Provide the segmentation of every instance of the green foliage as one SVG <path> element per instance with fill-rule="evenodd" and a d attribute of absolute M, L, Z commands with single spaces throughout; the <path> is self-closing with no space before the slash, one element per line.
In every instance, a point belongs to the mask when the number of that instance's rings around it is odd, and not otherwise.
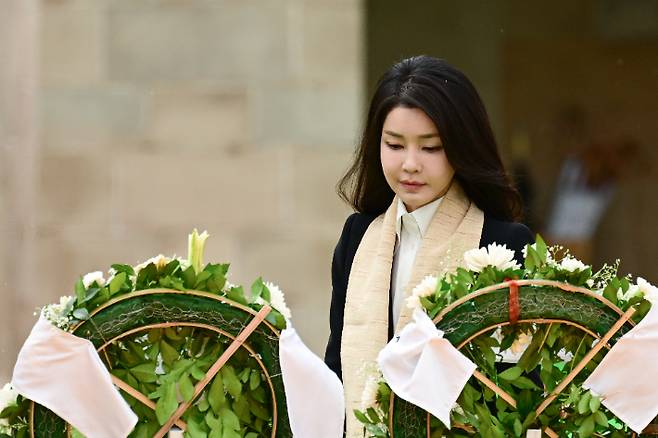
<path fill-rule="evenodd" d="M 16 401 L 16 403 L 5 407 L 0 413 L 0 420 L 5 420 L 8 426 L 2 426 L 0 424 L 0 438 L 5 437 L 28 438 L 30 434 L 28 423 L 31 401 L 18 394 Z M 11 430 L 11 435 L 5 434 L 1 431 L 5 430 L 5 427 Z"/>
<path fill-rule="evenodd" d="M 464 388 L 451 415 L 452 430 L 432 417 L 430 424 L 430 437 L 524 437 L 528 429 L 542 429 L 548 426 L 561 437 L 630 436 L 630 430 L 601 404 L 601 399 L 590 392 L 582 389 L 582 384 L 604 357 L 605 350 L 599 351 L 561 394 L 537 416 L 536 410 L 544 400 L 583 359 L 596 343 L 593 337 L 572 325 L 554 322 L 550 323 L 520 323 L 501 327 L 499 333 L 494 336 L 494 329 L 481 334 L 462 347 L 461 351 L 475 363 L 480 371 L 516 401 L 516 409 L 475 378 L 471 378 Z M 628 298 L 624 294 L 632 288 L 629 278 L 616 276 L 619 263 L 605 267 L 593 274 L 591 267 L 578 263 L 562 247 L 548 247 L 541 237 L 537 235 L 536 244 L 527 246 L 523 268 L 502 271 L 492 266 L 487 266 L 477 272 L 461 268 L 438 279 L 435 293 L 419 298 L 421 305 L 431 318 L 435 318 L 446 306 L 480 289 L 512 279 L 537 279 L 557 281 L 593 290 L 624 311 L 634 305 L 636 312 L 633 319 L 637 322 L 649 311 L 651 304 L 640 295 Z M 388 402 L 391 390 L 383 381 L 377 406 L 367 410 L 354 412 L 358 420 L 364 424 L 368 437 L 388 436 Z M 499 366 L 503 353 L 511 349 L 522 334 L 531 339 L 514 365 L 506 368 Z M 465 305 L 478 312 L 478 302 L 474 300 Z M 385 402 L 380 395 L 387 391 L 389 395 Z"/>
<path fill-rule="evenodd" d="M 153 409 L 126 393 L 122 393 L 139 419 L 131 437 L 152 437 L 184 401 L 191 404 L 184 412 L 183 419 L 188 425 L 185 437 L 245 437 L 270 436 L 273 427 L 272 384 L 266 377 L 258 361 L 241 347 L 203 389 L 197 389 L 197 385 L 233 339 L 208 330 L 181 326 L 152 328 L 121 339 L 106 347 L 101 356 L 111 373 L 153 401 Z M 46 308 L 45 315 L 59 327 L 72 332 L 102 306 L 113 300 L 122 299 L 135 292 L 151 289 L 166 289 L 182 291 L 198 291 L 216 295 L 258 311 L 271 300 L 270 291 L 260 277 L 252 285 L 250 296 L 246 295 L 242 286 L 229 285 L 227 281 L 229 265 L 208 263 L 202 268 L 203 245 L 207 234 L 198 235 L 196 229 L 190 239 L 190 261 L 159 256 L 135 267 L 124 264 L 113 264 L 108 281 L 97 280 L 86 287 L 82 277 L 75 282 L 73 299 Z M 8 420 L 14 436 L 24 437 L 28 415 L 22 404 L 19 408 L 5 409 L 0 417 Z M 286 320 L 280 312 L 273 308 L 266 320 L 280 331 L 286 327 Z M 0 438 L 4 429 L 0 423 Z"/>
<path fill-rule="evenodd" d="M 271 393 L 264 374 L 257 362 L 245 349 L 239 349 L 220 370 L 198 396 L 194 397 L 195 386 L 233 340 L 206 330 L 188 327 L 168 327 L 154 329 L 132 335 L 110 345 L 106 350 L 112 373 L 154 401 L 157 408 L 152 410 L 128 395 L 122 394 L 141 420 L 130 437 L 153 436 L 183 402 L 191 402 L 191 406 L 185 411 L 182 418 L 188 425 L 185 437 L 232 437 L 241 438 L 270 435 L 273 422 Z"/>
<path fill-rule="evenodd" d="M 258 311 L 263 305 L 255 302 L 261 298 L 269 303 L 270 293 L 262 279 L 258 278 L 251 287 L 251 296 L 247 297 L 242 286 L 226 287 L 229 264 L 207 264 L 198 274 L 192 266 L 185 267 L 180 260 L 174 259 L 163 265 L 157 265 L 152 262 L 143 267 L 136 273 L 134 268 L 128 265 L 118 264 L 113 264 L 114 275 L 108 283 L 102 287 L 95 283 L 85 288 L 81 278 L 75 283 L 74 290 L 76 299 L 71 311 L 71 326 L 87 320 L 93 311 L 110 300 L 135 291 L 156 288 L 163 288 L 183 291 L 188 290 L 194 290 L 213 293 L 224 297 L 240 304 L 249 306 Z M 285 318 L 277 311 L 273 310 L 266 320 L 279 329 L 284 329 L 286 324 Z"/>
<path fill-rule="evenodd" d="M 389 420 L 389 412 L 388 408 L 390 401 L 391 389 L 383 380 L 378 383 L 376 401 L 378 406 L 365 408 L 365 411 L 355 410 L 353 412 L 357 419 L 362 423 L 369 437 L 374 437 L 381 438 L 389 436 L 388 426 Z"/>

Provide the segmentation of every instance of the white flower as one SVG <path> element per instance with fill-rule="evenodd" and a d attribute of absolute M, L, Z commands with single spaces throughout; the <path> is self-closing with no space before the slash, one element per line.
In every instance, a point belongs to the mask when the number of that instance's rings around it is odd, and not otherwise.
<path fill-rule="evenodd" d="M 462 416 L 466 414 L 465 413 L 462 407 L 457 403 L 455 403 L 452 408 L 451 411 L 452 412 Z"/>
<path fill-rule="evenodd" d="M 580 271 L 584 271 L 589 267 L 586 265 L 581 261 L 575 258 L 571 257 L 565 257 L 560 261 L 559 268 L 571 272 Z"/>
<path fill-rule="evenodd" d="M 421 297 L 425 297 L 433 294 L 437 288 L 438 282 L 438 278 L 434 276 L 428 275 L 412 290 L 412 294 Z"/>
<path fill-rule="evenodd" d="M 147 266 L 152 263 L 155 265 L 158 270 L 164 268 L 168 263 L 172 261 L 172 258 L 160 254 L 156 256 L 149 259 L 142 263 L 141 263 L 134 267 L 135 274 L 136 276 L 139 272 L 141 270 Z"/>
<path fill-rule="evenodd" d="M 188 260 L 191 266 L 193 266 L 197 273 L 201 272 L 203 267 L 203 257 L 205 242 L 210 235 L 205 231 L 199 235 L 197 229 L 194 229 L 192 233 L 188 237 Z"/>
<path fill-rule="evenodd" d="M 617 299 L 618 300 L 624 300 L 625 295 L 622 288 L 618 288 L 616 295 Z"/>
<path fill-rule="evenodd" d="M 526 349 L 532 340 L 532 335 L 521 332 L 514 341 L 510 348 L 513 354 L 519 354 L 526 350 Z"/>
<path fill-rule="evenodd" d="M 527 258 L 527 250 L 528 246 L 533 247 L 531 248 L 536 249 L 536 244 L 532 244 L 532 245 L 527 244 L 523 247 L 522 252 L 522 254 L 524 259 Z"/>
<path fill-rule="evenodd" d="M 108 271 L 108 278 L 106 279 L 106 283 L 109 284 L 113 280 L 117 273 L 117 272 L 114 268 L 110 268 Z"/>
<path fill-rule="evenodd" d="M 642 277 L 638 277 L 636 282 L 640 292 L 642 293 L 645 299 L 652 303 L 652 305 L 658 303 L 658 288 L 650 283 Z"/>
<path fill-rule="evenodd" d="M 270 282 L 264 282 L 270 293 L 270 302 L 271 306 L 281 313 L 285 318 L 290 319 L 291 317 L 291 313 L 285 302 L 285 298 L 283 293 L 279 287 Z"/>
<path fill-rule="evenodd" d="M 0 412 L 9 406 L 13 406 L 17 404 L 17 400 L 18 394 L 12 387 L 10 383 L 6 383 L 0 392 Z"/>
<path fill-rule="evenodd" d="M 42 311 L 45 318 L 58 328 L 66 329 L 71 319 L 69 315 L 73 309 L 75 298 L 71 296 L 61 296 L 59 302 L 59 303 L 52 304 L 44 307 Z"/>
<path fill-rule="evenodd" d="M 586 285 L 590 288 L 592 288 L 594 285 L 594 280 L 593 278 L 589 278 L 586 282 Z"/>
<path fill-rule="evenodd" d="M 105 280 L 101 271 L 94 271 L 96 272 L 91 272 L 85 275 L 82 280 L 85 288 L 89 288 L 94 282 L 100 287 L 103 287 L 105 284 Z"/>
<path fill-rule="evenodd" d="M 562 348 L 559 352 L 558 350 L 557 356 L 565 362 L 570 363 L 573 358 L 573 353 L 566 351 L 566 349 Z"/>
<path fill-rule="evenodd" d="M 549 248 L 547 248 L 546 255 L 546 264 L 550 266 L 556 266 L 555 261 L 554 259 L 553 261 L 553 256 L 550 251 L 553 251 L 555 247 L 553 246 Z M 531 245 L 525 245 L 521 251 L 522 255 L 523 253 L 523 257 L 525 260 L 528 256 L 528 246 L 536 251 L 537 251 L 537 245 L 538 244 L 534 243 Z"/>
<path fill-rule="evenodd" d="M 405 299 L 406 305 L 408 308 L 413 309 L 418 308 L 416 307 L 421 307 L 421 303 L 418 296 L 412 295 Z"/>
<path fill-rule="evenodd" d="M 375 407 L 377 403 L 377 398 L 380 376 L 370 376 L 366 381 L 362 394 L 361 399 L 361 410 L 364 411 L 371 407 Z"/>
<path fill-rule="evenodd" d="M 0 434 L 5 434 L 11 436 L 12 434 L 12 428 L 9 426 L 8 419 L 4 418 L 0 420 Z"/>
<path fill-rule="evenodd" d="M 628 290 L 624 294 L 623 291 L 620 287 L 617 292 L 617 296 L 618 300 L 628 301 L 635 297 L 635 296 L 642 295 L 642 293 L 638 285 L 630 285 Z"/>
<path fill-rule="evenodd" d="M 477 272 L 482 271 L 485 267 L 490 266 L 502 271 L 512 268 L 517 270 L 520 266 L 514 262 L 514 250 L 507 249 L 506 245 L 500 245 L 493 243 L 485 247 L 469 250 L 463 255 L 468 269 Z"/>
<path fill-rule="evenodd" d="M 537 244 L 535 243 L 531 245 L 526 244 L 523 248 L 522 250 L 522 254 L 524 259 L 527 258 L 527 250 L 528 246 L 537 251 Z M 546 260 L 547 264 L 551 264 L 554 262 L 550 250 L 546 252 Z"/>
<path fill-rule="evenodd" d="M 438 278 L 434 276 L 428 275 L 418 285 L 414 287 L 410 296 L 406 298 L 406 303 L 409 308 L 413 309 L 420 306 L 420 297 L 426 297 L 431 295 L 435 292 L 438 285 Z"/>
<path fill-rule="evenodd" d="M 183 270 L 183 271 L 189 268 L 191 265 L 189 261 L 189 260 L 174 256 L 174 259 L 178 260 L 180 265 L 181 270 Z"/>

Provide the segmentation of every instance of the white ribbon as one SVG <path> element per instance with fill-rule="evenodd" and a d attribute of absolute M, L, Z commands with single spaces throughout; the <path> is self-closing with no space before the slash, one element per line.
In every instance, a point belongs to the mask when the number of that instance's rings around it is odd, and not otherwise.
<path fill-rule="evenodd" d="M 422 309 L 416 308 L 413 314 L 413 321 L 403 328 L 399 336 L 391 340 L 379 354 L 378 359 L 379 366 L 385 379 L 396 395 L 429 412 L 450 428 L 450 413 L 468 380 L 476 369 L 476 365 L 463 355 L 447 340 L 443 338 L 443 333 L 435 327 L 432 321 Z"/>
<path fill-rule="evenodd" d="M 601 396 L 601 403 L 638 434 L 658 415 L 658 391 L 656 387 L 658 380 L 658 303 L 654 303 L 649 312 L 638 325 L 623 336 L 612 348 L 582 386 Z"/>
<path fill-rule="evenodd" d="M 294 436 L 301 438 L 313 437 L 318 438 L 339 438 L 343 437 L 345 417 L 345 403 L 343 386 L 336 374 L 317 356 L 303 343 L 295 330 L 288 320 L 287 327 L 281 332 L 279 346 L 279 356 L 287 404 L 289 421 Z"/>
<path fill-rule="evenodd" d="M 97 438 L 124 438 L 132 431 L 138 419 L 113 385 L 110 374 L 102 362 L 91 342 L 55 327 L 41 315 L 19 353 L 13 374 L 12 386 L 21 395 L 46 407 L 73 426 L 86 436 Z"/>

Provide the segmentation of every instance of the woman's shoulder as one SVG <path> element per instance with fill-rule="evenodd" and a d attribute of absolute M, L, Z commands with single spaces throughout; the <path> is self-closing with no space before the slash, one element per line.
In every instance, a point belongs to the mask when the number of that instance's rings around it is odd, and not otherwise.
<path fill-rule="evenodd" d="M 356 241 L 358 244 L 369 226 L 377 216 L 372 214 L 360 213 L 357 212 L 350 215 L 346 220 L 341 237 L 341 241 Z"/>
<path fill-rule="evenodd" d="M 535 240 L 532 231 L 525 225 L 521 223 L 504 221 L 485 215 L 483 229 L 481 237 L 480 246 L 486 246 L 490 244 L 495 243 L 502 245 L 505 244 L 509 249 L 513 249 L 518 255 L 527 244 L 532 244 Z"/>
<path fill-rule="evenodd" d="M 346 288 L 346 283 L 351 267 L 352 262 L 358 247 L 366 231 L 376 216 L 359 213 L 353 213 L 346 220 L 339 240 L 334 251 L 333 268 L 341 270 L 345 274 L 341 276 L 344 279 Z M 334 272 L 334 284 L 337 281 Z"/>

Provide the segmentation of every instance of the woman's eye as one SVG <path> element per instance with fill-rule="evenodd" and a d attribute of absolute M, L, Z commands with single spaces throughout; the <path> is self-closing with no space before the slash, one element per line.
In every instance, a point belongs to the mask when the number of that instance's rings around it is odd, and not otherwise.
<path fill-rule="evenodd" d="M 441 146 L 429 146 L 422 148 L 426 151 L 431 153 L 440 151 L 444 148 Z"/>
<path fill-rule="evenodd" d="M 396 150 L 402 149 L 403 147 L 403 146 L 399 144 L 395 144 L 386 142 L 387 146 L 391 149 Z"/>

